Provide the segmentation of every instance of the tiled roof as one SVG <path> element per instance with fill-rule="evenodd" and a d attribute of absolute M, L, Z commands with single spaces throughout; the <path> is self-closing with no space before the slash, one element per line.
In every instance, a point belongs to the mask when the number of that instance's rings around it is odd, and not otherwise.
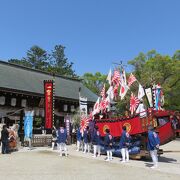
<path fill-rule="evenodd" d="M 53 76 L 45 72 L 40 71 L 24 67 L 17 65 L 12 64 L 2 61 L 0 61 L 0 88 L 11 89 L 24 92 L 34 93 L 43 95 L 44 93 L 44 85 L 43 81 L 46 80 L 52 80 Z M 79 98 L 79 88 L 81 88 L 81 96 L 87 97 L 88 101 L 91 102 L 95 102 L 97 98 L 97 96 L 87 88 L 83 85 L 81 81 L 77 79 L 70 78 L 63 76 L 56 76 L 55 74 L 55 96 L 61 98 L 66 98 L 76 100 L 80 99 Z"/>

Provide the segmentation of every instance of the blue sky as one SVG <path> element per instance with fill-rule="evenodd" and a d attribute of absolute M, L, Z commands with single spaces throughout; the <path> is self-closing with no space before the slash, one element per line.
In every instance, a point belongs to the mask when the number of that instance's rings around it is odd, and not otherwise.
<path fill-rule="evenodd" d="M 156 49 L 159 53 L 172 55 L 176 50 L 180 49 L 180 0 L 15 0 L 0 0 L 0 59 L 6 61 L 11 58 L 21 58 L 25 56 L 28 49 L 33 45 L 37 45 L 50 52 L 56 44 L 63 44 L 66 48 L 65 53 L 69 60 L 74 63 L 74 68 L 78 75 L 82 75 L 86 72 L 97 72 L 108 73 L 110 67 L 113 67 L 112 62 L 117 62 L 123 60 L 124 65 L 129 60 L 137 56 L 139 52 L 146 52 L 152 49 Z"/>

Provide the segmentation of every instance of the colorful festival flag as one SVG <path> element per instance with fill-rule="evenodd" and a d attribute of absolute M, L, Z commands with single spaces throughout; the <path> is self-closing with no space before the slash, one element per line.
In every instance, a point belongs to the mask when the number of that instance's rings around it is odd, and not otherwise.
<path fill-rule="evenodd" d="M 113 91 L 114 97 L 117 97 L 118 96 L 118 92 L 119 84 L 116 84 L 114 87 Z"/>
<path fill-rule="evenodd" d="M 138 97 L 139 100 L 145 95 L 144 90 L 144 88 L 140 85 L 142 84 L 139 84 Z"/>
<path fill-rule="evenodd" d="M 128 85 L 129 87 L 137 80 L 135 76 L 131 73 L 128 79 Z"/>
<path fill-rule="evenodd" d="M 110 110 L 110 104 L 111 100 L 109 96 L 107 96 L 105 100 L 105 107 L 109 113 Z"/>
<path fill-rule="evenodd" d="M 131 116 L 136 109 L 139 104 L 140 100 L 132 93 L 131 92 L 130 102 L 130 106 Z"/>
<path fill-rule="evenodd" d="M 120 83 L 120 74 L 119 70 L 114 70 L 114 72 L 113 76 L 112 81 L 115 85 Z"/>
<path fill-rule="evenodd" d="M 161 84 L 156 84 L 158 85 L 154 85 L 153 88 L 154 102 L 154 107 L 156 110 L 160 110 L 162 105 L 163 96 L 161 95 L 163 95 L 161 86 L 159 85 Z"/>
<path fill-rule="evenodd" d="M 122 83 L 120 89 L 120 94 L 119 94 L 121 98 L 121 100 L 124 98 L 129 88 L 128 89 L 128 85 L 127 87 L 124 83 Z"/>
<path fill-rule="evenodd" d="M 82 118 L 80 124 L 80 129 L 82 133 L 87 127 L 89 123 L 89 122 L 91 119 L 86 116 L 82 116 Z"/>
<path fill-rule="evenodd" d="M 100 96 L 101 94 L 102 99 L 105 99 L 105 94 L 106 96 L 105 89 L 105 83 L 101 91 Z"/>
<path fill-rule="evenodd" d="M 95 104 L 94 105 L 92 114 L 94 115 L 100 112 L 100 98 L 99 96 Z"/>
<path fill-rule="evenodd" d="M 101 99 L 100 106 L 100 108 L 103 112 L 106 108 L 106 99 Z"/>
<path fill-rule="evenodd" d="M 122 77 L 121 81 L 123 81 L 124 85 L 127 86 L 126 75 L 125 71 L 126 70 L 122 69 Z"/>
<path fill-rule="evenodd" d="M 121 85 L 120 90 L 119 96 L 121 97 L 121 100 L 124 98 L 129 88 L 127 85 L 126 78 L 125 70 L 123 69 L 122 68 L 122 73 L 120 77 L 121 77 L 120 82 Z"/>
<path fill-rule="evenodd" d="M 149 107 L 153 107 L 153 102 L 152 97 L 153 99 L 152 94 L 152 89 L 151 88 L 147 88 L 146 90 L 145 88 L 145 92 L 148 100 L 149 106 Z"/>

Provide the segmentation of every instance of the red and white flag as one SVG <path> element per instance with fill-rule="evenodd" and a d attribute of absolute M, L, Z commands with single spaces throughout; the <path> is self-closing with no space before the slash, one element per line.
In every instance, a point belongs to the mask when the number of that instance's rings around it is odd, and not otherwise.
<path fill-rule="evenodd" d="M 128 87 L 128 86 L 123 83 L 122 82 L 120 89 L 120 93 L 119 94 L 121 98 L 121 100 L 124 98 L 129 88 Z"/>
<path fill-rule="evenodd" d="M 92 114 L 94 115 L 100 112 L 100 99 L 99 96 L 95 104 L 94 105 Z"/>
<path fill-rule="evenodd" d="M 126 75 L 125 71 L 126 70 L 122 69 L 122 76 L 121 81 L 123 81 L 125 86 L 127 86 Z"/>
<path fill-rule="evenodd" d="M 105 91 L 105 83 L 102 89 L 100 94 L 103 100 L 104 99 L 105 99 L 106 92 Z"/>
<path fill-rule="evenodd" d="M 110 104 L 111 100 L 109 96 L 107 96 L 105 100 L 105 106 L 108 112 L 110 111 Z"/>
<path fill-rule="evenodd" d="M 128 85 L 129 87 L 137 80 L 135 76 L 131 73 L 128 79 Z"/>
<path fill-rule="evenodd" d="M 90 120 L 92 119 L 85 116 L 84 116 L 81 118 L 80 127 L 81 132 L 82 132 L 86 129 L 88 125 Z"/>
<path fill-rule="evenodd" d="M 113 91 L 114 97 L 117 97 L 118 96 L 118 92 L 119 84 L 116 84 L 114 87 Z"/>
<path fill-rule="evenodd" d="M 130 108 L 131 114 L 132 116 L 133 112 L 135 112 L 136 109 L 139 104 L 140 100 L 135 96 L 133 95 L 135 94 L 131 93 L 130 102 Z"/>
<path fill-rule="evenodd" d="M 119 84 L 120 82 L 120 74 L 119 70 L 114 70 L 114 73 L 112 78 L 112 82 L 115 84 Z"/>
<path fill-rule="evenodd" d="M 102 111 L 106 111 L 106 108 L 109 112 L 110 108 L 110 100 L 108 96 L 106 98 L 101 100 L 100 104 L 100 108 Z"/>
<path fill-rule="evenodd" d="M 119 94 L 121 98 L 121 100 L 124 98 L 129 88 L 127 85 L 126 81 L 126 77 L 124 69 L 123 72 L 121 76 L 121 82 L 120 93 Z"/>

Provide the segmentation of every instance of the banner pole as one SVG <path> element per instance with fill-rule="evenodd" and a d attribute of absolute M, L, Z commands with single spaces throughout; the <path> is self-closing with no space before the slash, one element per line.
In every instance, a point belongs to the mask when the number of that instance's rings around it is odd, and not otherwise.
<path fill-rule="evenodd" d="M 52 123 L 52 130 L 54 125 L 55 125 L 54 121 L 55 109 L 55 75 L 53 72 L 53 98 L 52 96 L 53 100 L 53 108 L 52 106 L 53 110 Z"/>
<path fill-rule="evenodd" d="M 79 108 L 80 120 L 81 118 L 81 111 L 80 107 L 81 101 L 80 103 L 81 91 L 81 87 L 79 87 Z"/>

